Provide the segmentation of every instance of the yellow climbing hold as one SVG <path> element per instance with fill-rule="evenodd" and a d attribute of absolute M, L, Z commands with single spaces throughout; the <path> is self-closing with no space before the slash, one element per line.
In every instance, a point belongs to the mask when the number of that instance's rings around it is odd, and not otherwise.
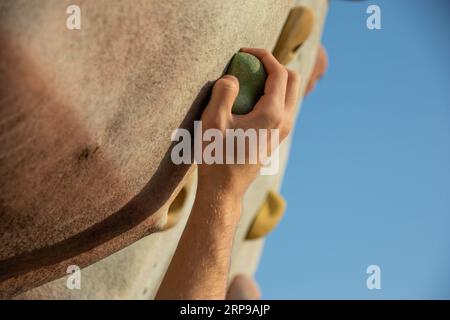
<path fill-rule="evenodd" d="M 276 44 L 273 54 L 281 64 L 286 65 L 293 59 L 298 48 L 304 43 L 311 33 L 313 29 L 315 20 L 313 11 L 309 8 L 304 6 L 297 6 L 291 10 Z"/>
<path fill-rule="evenodd" d="M 270 190 L 264 202 L 255 217 L 252 224 L 249 229 L 246 238 L 250 240 L 260 238 L 265 236 L 274 229 L 281 219 L 284 213 L 286 205 L 285 200 L 281 196 L 281 195 Z"/>
<path fill-rule="evenodd" d="M 168 210 L 167 219 L 167 221 L 163 228 L 163 231 L 171 228 L 176 225 L 180 218 L 181 212 L 185 204 L 187 196 L 187 188 L 183 187 L 173 201 Z"/>

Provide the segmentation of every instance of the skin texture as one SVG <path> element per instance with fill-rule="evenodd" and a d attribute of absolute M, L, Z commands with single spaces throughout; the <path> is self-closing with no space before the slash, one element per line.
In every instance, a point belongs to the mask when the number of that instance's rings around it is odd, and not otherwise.
<path fill-rule="evenodd" d="M 233 240 L 241 213 L 241 206 L 244 193 L 259 172 L 260 164 L 249 164 L 244 164 L 223 165 L 219 164 L 208 165 L 203 163 L 198 166 L 198 187 L 192 211 L 173 258 L 157 294 L 155 299 L 225 299 L 231 252 Z M 233 115 L 231 109 L 239 90 L 239 83 L 235 77 L 227 75 L 217 80 L 213 88 L 211 98 L 202 115 L 203 127 L 220 129 L 224 134 L 225 129 L 249 128 L 262 129 L 279 129 L 280 141 L 287 136 L 291 128 L 300 85 L 300 76 L 278 63 L 271 53 L 263 49 L 246 48 L 241 50 L 259 57 L 265 67 L 268 75 L 263 95 L 250 113 L 245 115 Z"/>

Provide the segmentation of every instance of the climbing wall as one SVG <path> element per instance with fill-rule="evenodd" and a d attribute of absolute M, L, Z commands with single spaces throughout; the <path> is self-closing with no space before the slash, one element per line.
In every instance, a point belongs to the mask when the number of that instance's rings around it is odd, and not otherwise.
<path fill-rule="evenodd" d="M 195 167 L 188 167 L 178 171 L 167 164 L 164 156 L 169 146 L 171 131 L 198 116 L 212 81 L 220 76 L 231 56 L 241 47 L 263 47 L 273 50 L 291 7 L 300 4 L 310 7 L 315 15 L 314 29 L 288 66 L 298 70 L 306 80 L 313 66 L 327 5 L 327 0 L 314 1 L 254 0 L 244 1 L 200 1 L 194 5 L 176 1 L 140 1 L 131 8 L 121 1 L 102 1 L 96 2 L 83 25 L 98 28 L 94 31 L 69 37 L 61 34 L 57 26 L 56 9 L 62 8 L 70 2 L 47 0 L 39 9 L 24 1 L 8 1 L 0 7 L 0 16 L 8 18 L 0 23 L 0 36 L 9 47 L 21 53 L 37 52 L 35 60 L 27 56 L 27 61 L 20 61 L 24 74 L 28 70 L 45 71 L 40 79 L 43 89 L 36 92 L 58 93 L 57 103 L 46 114 L 36 113 L 38 119 L 53 119 L 62 122 L 70 129 L 67 133 L 56 125 L 46 135 L 60 133 L 68 139 L 61 149 L 54 149 L 54 144 L 44 145 L 43 150 L 63 151 L 61 159 L 75 159 L 75 164 L 38 159 L 44 166 L 61 170 L 59 179 L 66 178 L 76 186 L 90 186 L 77 189 L 78 194 L 58 194 L 49 195 L 40 193 L 30 195 L 47 199 L 45 219 L 21 233 L 8 232 L 6 242 L 15 241 L 21 245 L 4 251 L 0 265 L 0 292 L 16 294 L 33 287 L 16 298 L 147 299 L 153 297 L 172 256 L 192 206 L 197 182 Z M 248 231 L 270 191 L 278 193 L 289 152 L 290 139 L 281 146 L 280 156 L 282 169 L 276 176 L 260 176 L 245 194 L 243 213 L 234 244 L 231 274 L 241 273 L 254 274 L 265 239 L 247 239 Z M 102 224 L 105 219 L 116 216 L 117 210 L 123 217 L 117 221 L 130 228 L 121 230 L 112 222 L 108 238 L 104 236 L 104 227 L 72 244 L 73 256 L 63 256 L 64 246 L 52 251 L 46 249 L 72 239 L 82 231 Z M 82 266 L 81 290 L 69 290 L 66 286 L 65 270 L 70 263 Z M 21 15 L 26 15 L 44 24 L 44 31 L 53 36 L 46 42 L 58 44 L 57 48 L 42 48 L 43 37 L 38 35 Z M 31 248 L 50 256 L 45 264 L 23 264 L 24 259 L 15 259 Z M 71 211 L 63 217 L 51 204 L 63 210 L 65 205 L 56 196 L 67 199 Z M 15 175 L 0 170 L 0 175 L 10 177 L 15 183 L 12 190 L 24 182 Z M 142 214 L 142 221 L 133 221 L 133 209 Z M 74 140 L 68 135 L 81 129 L 83 133 Z M 63 122 L 72 117 L 77 118 L 77 126 Z M 64 170 L 63 164 L 74 170 L 83 169 L 82 174 Z M 81 57 L 69 57 L 74 50 L 82 51 Z M 72 82 L 66 79 L 67 69 L 73 72 Z M 59 56 L 67 47 L 71 50 L 67 56 Z M 11 151 L 6 146 L 2 146 L 1 155 Z M 138 45 L 130 47 L 130 35 Z M 13 212 L 4 212 L 14 222 Z M 121 17 L 112 22 L 107 16 Z M 101 43 L 89 48 L 91 41 Z M 17 260 L 22 268 L 13 268 Z M 27 241 L 17 241 L 18 236 L 24 237 Z M 76 92 L 84 92 L 81 98 L 76 96 Z M 108 74 L 114 68 L 117 75 Z M 19 36 L 12 40 L 12 32 Z M 154 30 L 146 34 L 141 30 Z M 302 92 L 307 84 L 303 81 Z M 22 112 L 33 112 L 25 108 Z M 80 61 L 88 61 L 87 66 Z"/>

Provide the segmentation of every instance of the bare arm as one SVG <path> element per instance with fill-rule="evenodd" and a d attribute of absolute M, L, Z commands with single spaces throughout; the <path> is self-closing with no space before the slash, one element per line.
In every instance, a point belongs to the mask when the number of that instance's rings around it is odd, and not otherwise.
<path fill-rule="evenodd" d="M 233 238 L 241 209 L 241 196 L 219 191 L 219 188 L 199 182 L 199 186 L 191 214 L 172 261 L 157 295 L 156 299 L 224 299 L 225 297 Z"/>
<path fill-rule="evenodd" d="M 201 164 L 198 168 L 199 181 L 198 188 L 192 211 L 173 258 L 157 294 L 156 299 L 225 299 L 227 282 L 231 256 L 232 244 L 241 211 L 242 198 L 247 188 L 259 173 L 260 164 L 249 164 L 247 160 L 245 164 Z M 224 76 L 215 83 L 210 101 L 202 115 L 203 127 L 219 129 L 223 133 L 227 129 L 279 129 L 280 140 L 285 138 L 290 130 L 296 102 L 297 104 L 300 79 L 296 73 L 289 71 L 277 62 L 273 55 L 263 49 L 246 49 L 243 50 L 256 56 L 263 62 L 268 74 L 264 94 L 256 105 L 253 111 L 246 115 L 232 115 L 231 109 L 239 90 L 239 84 L 236 78 L 229 76 Z"/>

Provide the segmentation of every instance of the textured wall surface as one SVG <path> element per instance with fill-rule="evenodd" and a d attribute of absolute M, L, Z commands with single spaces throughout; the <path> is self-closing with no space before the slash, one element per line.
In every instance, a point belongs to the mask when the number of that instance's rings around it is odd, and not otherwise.
<path fill-rule="evenodd" d="M 37 283 L 45 281 L 54 273 L 63 274 L 66 265 L 74 263 L 85 266 L 133 242 L 159 227 L 165 205 L 189 168 L 171 166 L 166 156 L 172 130 L 197 117 L 212 81 L 220 76 L 234 52 L 242 46 L 272 47 L 290 6 L 290 2 L 280 0 L 218 1 L 91 1 L 81 2 L 82 24 L 80 32 L 66 30 L 66 6 L 72 2 L 55 0 L 37 1 L 2 1 L 0 8 L 0 37 L 2 46 L 0 63 L 1 103 L 0 151 L 1 167 L 0 205 L 2 218 L 0 222 L 0 241 L 4 244 L 0 249 L 0 286 L 24 288 L 17 277 L 36 278 Z"/>
<path fill-rule="evenodd" d="M 27 1 L 13 1 L 0 5 L 0 33 L 2 46 L 7 46 L 7 54 L 2 51 L 1 70 L 2 95 L 12 104 L 2 102 L 0 111 L 9 121 L 1 121 L 0 134 L 2 140 L 0 155 L 8 159 L 0 169 L 0 176 L 8 178 L 7 185 L 0 187 L 2 220 L 0 226 L 3 243 L 11 244 L 0 251 L 3 260 L 33 249 L 45 248 L 65 240 L 90 227 L 102 224 L 105 219 L 112 216 L 138 195 L 138 201 L 128 210 L 122 211 L 125 217 L 108 225 L 114 229 L 117 222 L 130 228 L 101 238 L 102 228 L 92 234 L 104 240 L 96 248 L 89 248 L 76 258 L 67 257 L 52 268 L 42 265 L 45 276 L 33 280 L 36 285 L 63 274 L 68 264 L 87 265 L 117 250 L 122 250 L 82 270 L 82 290 L 68 290 L 62 278 L 26 292 L 19 298 L 152 298 L 175 249 L 194 198 L 196 181 L 195 170 L 187 176 L 188 197 L 183 208 L 181 221 L 171 230 L 152 234 L 123 249 L 127 245 L 163 224 L 168 202 L 188 169 L 178 169 L 165 164 L 171 131 L 199 115 L 211 81 L 220 76 L 233 53 L 243 46 L 273 48 L 292 1 L 200 1 L 195 5 L 173 1 L 142 1 L 133 6 L 117 1 L 82 2 L 83 21 L 81 32 L 70 32 L 65 29 L 65 11 L 68 1 L 45 1 L 38 7 Z M 246 194 L 243 217 L 239 227 L 233 251 L 232 273 L 254 273 L 264 240 L 245 241 L 244 237 L 250 223 L 269 189 L 278 190 L 283 170 L 278 176 L 258 178 Z M 324 1 L 297 1 L 312 6 L 319 13 L 314 33 L 300 50 L 300 60 L 292 63 L 306 79 L 312 69 L 326 7 Z M 281 149 L 283 168 L 288 154 L 289 140 Z M 24 284 L 14 284 L 14 278 L 8 283 L 16 290 L 27 288 Z M 39 33 L 29 22 L 30 18 L 41 26 Z M 134 220 L 135 211 L 141 212 L 141 219 Z M 74 253 L 84 247 L 75 244 Z M 11 62 L 18 66 L 11 72 Z"/>

